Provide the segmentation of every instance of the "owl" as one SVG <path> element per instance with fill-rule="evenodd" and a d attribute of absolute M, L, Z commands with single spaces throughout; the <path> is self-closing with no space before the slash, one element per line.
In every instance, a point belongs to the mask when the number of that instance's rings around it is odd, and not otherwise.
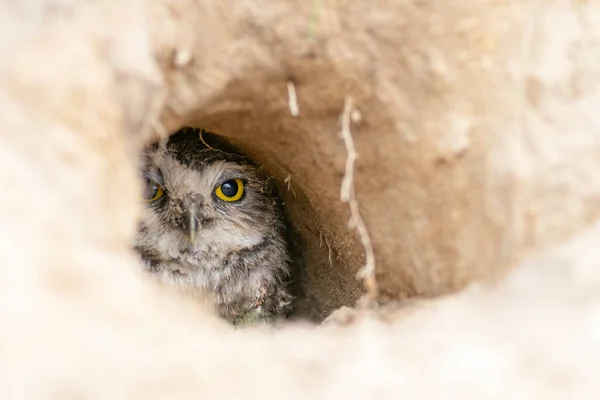
<path fill-rule="evenodd" d="M 270 321 L 286 316 L 290 310 L 292 297 L 288 289 L 288 281 L 290 274 L 290 261 L 281 206 L 270 179 L 262 169 L 240 154 L 222 137 L 194 128 L 183 128 L 170 137 L 166 143 L 147 146 L 142 157 L 142 174 L 145 181 L 143 212 L 134 246 L 141 256 L 145 269 L 165 284 L 189 293 L 196 291 L 206 298 L 220 316 L 235 324 L 252 321 Z"/>

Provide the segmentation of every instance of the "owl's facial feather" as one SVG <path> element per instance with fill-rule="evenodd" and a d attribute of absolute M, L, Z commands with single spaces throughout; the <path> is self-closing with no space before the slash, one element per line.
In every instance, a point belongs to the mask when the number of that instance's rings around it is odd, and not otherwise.
<path fill-rule="evenodd" d="M 283 219 L 277 198 L 268 178 L 261 170 L 241 156 L 232 154 L 226 146 L 218 149 L 214 141 L 197 130 L 183 130 L 170 138 L 166 146 L 152 146 L 146 149 L 143 174 L 149 184 L 144 208 L 135 244 L 147 268 L 163 281 L 181 288 L 206 290 L 222 316 L 233 317 L 256 307 L 256 299 L 265 291 L 272 294 L 268 308 L 279 309 L 290 302 L 283 282 L 289 274 L 289 258 L 284 235 Z M 162 195 L 154 197 L 162 189 Z"/>
<path fill-rule="evenodd" d="M 168 237 L 179 246 L 190 246 L 194 248 L 205 248 L 218 241 L 240 249 L 255 243 L 268 232 L 273 219 L 265 220 L 264 215 L 274 212 L 273 191 L 268 184 L 268 180 L 251 164 L 239 156 L 234 158 L 229 154 L 211 148 L 183 146 L 186 142 L 175 141 L 167 146 L 167 151 L 151 148 L 147 150 L 144 174 L 150 185 L 158 185 L 163 193 L 153 201 L 147 202 L 146 215 L 142 222 L 142 227 Z M 234 182 L 238 190 L 233 193 L 223 193 L 224 184 Z"/>

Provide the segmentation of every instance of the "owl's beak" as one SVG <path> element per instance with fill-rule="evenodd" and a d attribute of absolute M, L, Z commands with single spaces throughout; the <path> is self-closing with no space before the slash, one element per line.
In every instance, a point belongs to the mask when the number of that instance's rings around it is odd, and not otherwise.
<path fill-rule="evenodd" d="M 199 226 L 194 207 L 191 207 L 186 213 L 185 217 L 185 221 L 187 229 L 188 237 L 192 244 L 195 240 Z"/>

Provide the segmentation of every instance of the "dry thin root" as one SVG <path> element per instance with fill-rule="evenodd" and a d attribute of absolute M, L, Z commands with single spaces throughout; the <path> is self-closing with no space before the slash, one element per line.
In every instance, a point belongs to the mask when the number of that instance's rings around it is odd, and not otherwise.
<path fill-rule="evenodd" d="M 288 191 L 291 191 L 295 198 L 296 196 L 296 194 L 293 188 L 291 180 L 291 174 L 288 174 L 286 178 L 285 177 L 284 182 L 285 184 L 286 182 Z"/>
<path fill-rule="evenodd" d="M 240 158 L 244 158 L 244 157 L 238 154 L 226 152 L 219 149 L 217 149 L 211 146 L 204 140 L 204 135 L 203 137 L 204 130 L 200 129 L 202 130 L 199 130 L 199 138 L 202 143 L 209 149 L 214 151 L 219 152 L 223 154 L 230 155 Z"/>
<path fill-rule="evenodd" d="M 295 86 L 293 82 L 288 80 L 287 84 L 288 96 L 288 103 L 291 115 L 295 117 L 299 116 L 299 108 L 297 100 L 297 96 Z"/>
<path fill-rule="evenodd" d="M 328 249 L 328 258 L 330 267 L 333 268 L 332 261 L 332 250 L 328 240 L 327 239 L 321 230 L 319 230 L 319 248 L 322 248 L 323 240 L 324 240 L 326 245 Z"/>
<path fill-rule="evenodd" d="M 332 261 L 332 250 L 330 245 L 326 237 L 324 237 L 326 245 L 327 245 L 328 251 L 328 259 L 330 267 L 333 268 Z"/>
<path fill-rule="evenodd" d="M 348 96 L 345 99 L 343 112 L 340 118 L 340 134 L 345 144 L 347 155 L 345 173 L 341 186 L 340 197 L 343 202 L 348 204 L 351 217 L 350 218 L 349 225 L 356 228 L 365 251 L 365 265 L 358 271 L 357 278 L 361 280 L 365 286 L 367 303 L 372 303 L 376 300 L 377 294 L 377 288 L 375 276 L 375 258 L 369 234 L 361 217 L 359 209 L 359 204 L 355 197 L 354 186 L 354 166 L 357 156 L 350 127 L 352 120 L 356 120 L 359 115 L 358 110 L 355 110 L 352 98 Z"/>

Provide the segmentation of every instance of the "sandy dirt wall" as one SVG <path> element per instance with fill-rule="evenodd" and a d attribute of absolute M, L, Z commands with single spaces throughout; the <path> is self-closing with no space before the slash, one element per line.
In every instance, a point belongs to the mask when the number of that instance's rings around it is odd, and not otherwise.
<path fill-rule="evenodd" d="M 438 397 L 454 387 L 457 398 L 481 398 L 484 394 L 586 397 L 597 375 L 596 230 L 572 243 L 494 288 L 486 287 L 391 314 L 392 324 L 359 319 L 349 326 L 320 328 L 289 327 L 280 332 L 232 333 L 192 304 L 183 303 L 144 280 L 129 245 L 136 226 L 139 187 L 133 157 L 141 145 L 190 122 L 229 136 L 269 166 L 280 181 L 304 262 L 302 285 L 305 313 L 320 319 L 341 305 L 352 305 L 363 291 L 353 278 L 364 262 L 365 250 L 355 232 L 346 225 L 351 215 L 339 196 L 348 153 L 339 134 L 345 101 L 352 98 L 355 110 L 349 126 L 358 156 L 354 171 L 355 192 L 376 259 L 375 276 L 382 298 L 434 297 L 460 289 L 473 280 L 495 277 L 533 249 L 544 250 L 591 224 L 597 216 L 599 146 L 597 137 L 599 5 L 594 1 L 355 2 L 265 2 L 95 1 L 0 1 L 0 159 L 2 163 L 0 305 L 0 360 L 2 398 L 145 398 L 151 395 L 278 397 L 350 398 Z M 288 83 L 294 84 L 300 115 L 290 115 Z"/>

